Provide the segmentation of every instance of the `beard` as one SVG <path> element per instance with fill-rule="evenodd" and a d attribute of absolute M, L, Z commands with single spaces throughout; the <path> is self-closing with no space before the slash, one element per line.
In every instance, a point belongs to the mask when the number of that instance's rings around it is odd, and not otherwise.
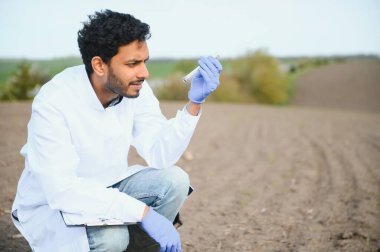
<path fill-rule="evenodd" d="M 127 83 L 129 84 L 124 84 L 114 73 L 112 67 L 110 67 L 109 75 L 108 76 L 106 85 L 105 83 L 105 88 L 110 91 L 121 96 L 128 98 L 136 98 L 140 95 L 139 90 L 136 91 L 136 94 L 129 94 L 127 88 L 127 91 L 124 91 L 123 87 L 128 86 L 128 87 L 131 85 L 140 84 L 144 81 L 144 77 L 138 80 Z"/>

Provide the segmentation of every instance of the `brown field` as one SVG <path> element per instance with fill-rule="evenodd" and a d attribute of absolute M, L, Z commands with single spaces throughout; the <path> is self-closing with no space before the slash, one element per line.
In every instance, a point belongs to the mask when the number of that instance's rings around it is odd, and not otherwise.
<path fill-rule="evenodd" d="M 361 111 L 365 111 L 380 112 L 380 60 L 358 60 L 347 64 L 337 64 L 331 65 L 317 69 L 299 78 L 296 84 L 297 89 L 293 100 L 293 104 L 297 105 L 318 107 L 331 109 L 332 108 Z"/>
<path fill-rule="evenodd" d="M 295 105 L 284 107 L 208 103 L 204 107 L 202 118 L 188 150 L 178 164 L 187 171 L 196 190 L 186 203 L 182 211 L 183 225 L 180 229 L 184 251 L 380 251 L 380 62 L 356 62 L 322 67 L 300 78 L 297 86 L 299 90 L 295 98 Z M 2 103 L 0 107 L 0 182 L 0 251 L 30 251 L 25 241 L 11 224 L 9 214 L 18 179 L 24 163 L 18 152 L 26 139 L 26 124 L 30 115 L 30 103 Z M 183 103 L 162 102 L 163 112 L 170 117 Z M 131 152 L 131 163 L 141 162 L 136 153 Z"/>

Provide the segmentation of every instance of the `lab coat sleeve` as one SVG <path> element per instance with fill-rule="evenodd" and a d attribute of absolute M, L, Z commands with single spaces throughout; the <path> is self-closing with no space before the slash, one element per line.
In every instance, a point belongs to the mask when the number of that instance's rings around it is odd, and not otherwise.
<path fill-rule="evenodd" d="M 76 171 L 80 160 L 75 148 L 71 140 L 70 132 L 66 123 L 63 114 L 55 103 L 50 103 L 43 99 L 36 97 L 32 107 L 32 114 L 31 119 L 28 125 L 27 157 L 28 166 L 39 182 L 46 197 L 49 206 L 53 209 L 57 209 L 66 212 L 80 214 L 84 217 L 91 217 L 114 218 L 127 221 L 139 221 L 141 220 L 145 204 L 113 188 L 109 188 L 85 178 L 78 177 Z"/>
<path fill-rule="evenodd" d="M 161 112 L 157 98 L 154 95 L 150 87 L 146 82 L 143 91 L 135 105 L 135 110 L 133 130 L 133 140 L 132 145 L 136 147 L 137 151 L 145 160 L 150 167 L 159 168 L 164 168 L 172 166 L 176 163 L 187 148 L 196 126 L 199 119 L 200 115 L 194 116 L 190 115 L 186 110 L 186 108 L 177 112 L 176 116 L 168 121 Z"/>

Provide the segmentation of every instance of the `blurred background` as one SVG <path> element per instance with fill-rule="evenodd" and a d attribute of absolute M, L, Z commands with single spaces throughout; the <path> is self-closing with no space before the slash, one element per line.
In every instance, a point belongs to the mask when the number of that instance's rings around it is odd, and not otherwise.
<path fill-rule="evenodd" d="M 108 9 L 131 14 L 150 25 L 152 36 L 148 43 L 150 50 L 149 68 L 151 77 L 150 82 L 160 100 L 181 100 L 187 97 L 187 86 L 181 84 L 181 77 L 195 67 L 200 56 L 219 54 L 224 67 L 221 86 L 208 100 L 227 102 L 262 103 L 279 105 L 296 104 L 317 105 L 317 103 L 339 107 L 349 106 L 344 100 L 333 102 L 334 98 L 325 97 L 326 88 L 340 89 L 338 82 L 347 81 L 344 77 L 337 80 L 336 76 L 350 73 L 352 68 L 378 68 L 380 49 L 380 4 L 377 0 L 354 1 L 325 0 L 319 1 L 290 0 L 286 1 L 259 1 L 237 0 L 233 2 L 225 0 L 216 0 L 140 1 L 136 0 L 126 1 L 114 0 L 106 1 L 66 1 L 56 2 L 40 0 L 31 1 L 19 0 L 1 0 L 0 5 L 0 32 L 2 36 L 0 43 L 0 100 L 17 100 L 32 99 L 40 87 L 53 76 L 66 67 L 81 64 L 81 60 L 76 40 L 77 32 L 90 14 L 102 9 Z M 359 108 L 363 107 L 363 95 L 356 94 L 352 89 L 363 90 L 374 83 L 348 89 L 347 99 L 356 101 Z M 329 65 L 335 66 L 306 79 L 300 78 L 318 68 Z M 363 62 L 343 69 L 334 65 L 349 62 Z M 326 77 L 324 71 L 328 71 L 328 78 L 321 84 L 318 80 L 322 76 Z M 370 105 L 370 110 L 379 110 L 377 103 Z M 376 92 L 368 92 L 368 95 L 379 95 L 380 90 L 377 86 Z M 316 103 L 314 99 L 323 99 Z"/>

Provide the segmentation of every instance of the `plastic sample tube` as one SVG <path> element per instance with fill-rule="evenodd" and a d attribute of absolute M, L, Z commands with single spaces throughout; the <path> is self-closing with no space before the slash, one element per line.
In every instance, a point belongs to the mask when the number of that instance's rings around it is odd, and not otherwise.
<path fill-rule="evenodd" d="M 183 80 L 183 82 L 187 84 L 187 83 L 191 82 L 192 79 L 199 69 L 199 66 L 197 67 L 185 76 L 184 76 L 182 80 Z"/>
<path fill-rule="evenodd" d="M 199 66 L 197 67 L 185 76 L 183 77 L 182 81 L 186 84 L 190 82 L 191 82 L 192 79 L 199 69 Z M 217 56 L 213 56 L 218 59 L 219 57 L 219 55 L 215 55 Z"/>

